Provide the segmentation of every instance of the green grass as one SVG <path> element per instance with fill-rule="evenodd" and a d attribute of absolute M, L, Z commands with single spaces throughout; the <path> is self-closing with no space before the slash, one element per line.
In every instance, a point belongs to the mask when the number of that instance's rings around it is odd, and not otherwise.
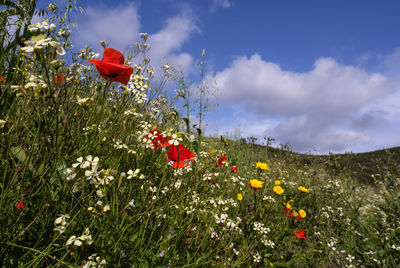
<path fill-rule="evenodd" d="M 4 123 L 0 130 L 0 264 L 4 267 L 80 267 L 84 265 L 98 267 L 315 267 L 396 267 L 400 260 L 399 201 L 399 148 L 360 154 L 328 155 L 319 156 L 303 154 L 234 140 L 199 137 L 197 130 L 184 128 L 191 123 L 177 112 L 190 107 L 175 107 L 179 97 L 188 105 L 193 105 L 187 94 L 166 95 L 164 89 L 167 82 L 186 87 L 174 69 L 164 70 L 156 79 L 146 57 L 147 48 L 141 45 L 130 52 L 129 61 L 140 61 L 131 79 L 135 83 L 127 86 L 104 80 L 85 59 L 93 56 L 89 47 L 74 55 L 70 50 L 68 36 L 58 36 L 55 31 L 42 31 L 50 38 L 62 44 L 72 58 L 71 63 L 54 53 L 55 49 L 51 44 L 33 52 L 24 52 L 18 47 L 18 67 L 0 86 L 3 95 L 10 96 L 6 111 L 0 118 Z M 170 146 L 154 150 L 148 135 L 155 127 L 196 154 L 196 160 L 183 169 L 174 169 L 168 164 L 167 157 Z M 304 209 L 306 217 L 297 219 L 290 217 L 289 204 L 293 213 Z M 264 183 L 260 189 L 250 189 L 249 184 L 254 178 Z M 256 169 L 256 162 L 268 163 L 269 170 Z M 54 21 L 59 29 L 67 26 L 56 15 Z M 300 230 L 306 231 L 306 241 L 294 236 Z M 273 191 L 278 181 L 284 192 L 280 195 Z M 62 84 L 53 79 L 61 74 L 68 78 Z M 223 154 L 228 161 L 222 165 L 217 164 Z M 309 189 L 309 193 L 299 191 L 299 185 Z M 232 172 L 232 166 L 238 167 L 238 173 Z M 22 198 L 24 206 L 16 208 Z M 139 87 L 140 81 L 149 87 Z"/>

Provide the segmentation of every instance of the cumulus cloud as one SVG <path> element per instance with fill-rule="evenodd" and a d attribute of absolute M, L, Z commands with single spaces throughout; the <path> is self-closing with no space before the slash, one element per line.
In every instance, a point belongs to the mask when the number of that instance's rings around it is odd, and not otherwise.
<path fill-rule="evenodd" d="M 126 51 L 136 43 L 140 41 L 139 33 L 147 31 L 141 27 L 139 9 L 131 1 L 122 6 L 108 7 L 101 6 L 85 8 L 84 16 L 80 16 L 78 20 L 78 28 L 74 32 L 74 39 L 77 46 L 82 47 L 87 44 L 92 47 L 97 51 L 103 51 L 98 41 L 103 40 L 109 43 L 110 47 L 117 49 L 121 51 Z M 187 9 L 180 14 L 166 20 L 165 25 L 157 32 L 151 33 L 148 42 L 151 48 L 149 55 L 151 59 L 151 64 L 155 67 L 167 62 L 181 69 L 185 72 L 189 72 L 193 64 L 193 57 L 187 53 L 181 52 L 182 46 L 190 37 L 192 33 L 198 31 L 193 18 Z"/>
<path fill-rule="evenodd" d="M 192 33 L 198 31 L 198 29 L 191 18 L 187 15 L 177 15 L 177 16 L 170 18 L 166 21 L 165 26 L 158 32 L 150 35 L 149 43 L 151 44 L 150 56 L 153 66 L 158 66 L 166 61 L 173 65 L 178 67 L 187 74 L 190 70 L 193 64 L 193 57 L 187 53 L 178 53 L 181 49 L 185 41 L 189 39 Z"/>
<path fill-rule="evenodd" d="M 140 27 L 140 19 L 137 7 L 132 3 L 128 3 L 110 8 L 102 6 L 88 7 L 84 9 L 84 16 L 79 16 L 78 23 L 78 27 L 74 32 L 74 39 L 77 45 L 81 47 L 87 45 L 100 50 L 99 40 L 104 40 L 109 43 L 111 47 L 123 51 L 137 42 L 139 37 L 138 35 Z"/>
<path fill-rule="evenodd" d="M 309 72 L 299 73 L 282 70 L 279 65 L 262 60 L 258 53 L 249 57 L 240 57 L 235 60 L 230 67 L 216 74 L 217 87 L 219 88 L 218 100 L 226 105 L 233 103 L 243 108 L 245 112 L 266 118 L 279 118 L 279 122 L 272 132 L 263 134 L 272 135 L 282 142 L 289 142 L 295 150 L 304 151 L 315 149 L 323 151 L 341 151 L 351 145 L 368 142 L 371 138 L 363 131 L 366 124 L 368 113 L 360 113 L 360 111 L 393 93 L 395 89 L 395 83 L 380 73 L 369 73 L 362 69 L 356 67 L 341 64 L 331 58 L 320 58 L 315 61 L 313 69 Z M 373 116 L 371 110 L 369 116 Z"/>

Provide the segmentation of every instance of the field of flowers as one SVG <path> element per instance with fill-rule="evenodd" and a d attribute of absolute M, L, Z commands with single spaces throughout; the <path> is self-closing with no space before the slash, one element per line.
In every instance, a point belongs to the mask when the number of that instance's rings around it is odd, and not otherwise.
<path fill-rule="evenodd" d="M 347 169 L 340 170 L 327 168 L 336 158 L 331 156 L 322 161 L 306 161 L 299 155 L 233 140 L 204 138 L 174 104 L 178 98 L 189 106 L 188 94 L 181 87 L 173 97 L 165 91 L 166 84 L 176 82 L 179 86 L 179 72 L 164 64 L 157 74 L 146 55 L 148 34 L 141 34 L 142 40 L 127 56 L 105 44 L 101 56 L 88 47 L 72 53 L 71 28 L 66 19 L 72 7 L 66 7 L 65 15 L 53 3 L 48 8 L 49 18 L 16 32 L 2 35 L 2 45 L 0 77 L 1 100 L 0 129 L 0 265 L 4 267 L 308 267 L 397 267 L 400 261 L 400 178 L 383 167 L 389 163 L 379 163 L 382 172 L 370 175 L 372 183 L 359 182 Z"/>

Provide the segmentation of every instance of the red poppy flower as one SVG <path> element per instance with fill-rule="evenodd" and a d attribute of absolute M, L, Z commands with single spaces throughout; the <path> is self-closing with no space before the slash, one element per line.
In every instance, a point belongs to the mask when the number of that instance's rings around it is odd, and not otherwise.
<path fill-rule="evenodd" d="M 164 137 L 161 132 L 156 130 L 152 130 L 151 132 L 150 130 L 150 135 L 146 135 L 147 140 L 148 139 L 151 139 L 154 147 L 152 148 L 155 150 L 162 147 L 166 147 L 170 145 L 168 142 L 171 139 L 168 137 Z"/>
<path fill-rule="evenodd" d="M 299 229 L 297 233 L 294 233 L 295 236 L 303 240 L 306 240 L 306 232 L 304 230 L 300 229 Z"/>
<path fill-rule="evenodd" d="M 179 144 L 177 148 L 175 145 L 171 145 L 167 155 L 167 160 L 168 162 L 172 162 L 173 168 L 183 168 L 189 166 L 195 159 L 195 154 L 185 147 Z"/>
<path fill-rule="evenodd" d="M 233 166 L 231 169 L 231 173 L 232 172 L 240 173 L 238 171 L 238 167 L 237 166 Z"/>
<path fill-rule="evenodd" d="M 218 161 L 217 165 L 222 166 L 226 163 L 227 159 L 228 158 L 224 155 L 222 155 L 218 160 Z"/>
<path fill-rule="evenodd" d="M 126 85 L 129 81 L 130 77 L 133 72 L 133 68 L 124 64 L 124 56 L 117 50 L 110 48 L 105 48 L 103 54 L 103 58 L 101 61 L 97 59 L 88 59 L 87 61 L 96 65 L 97 70 L 103 78 L 109 81 L 119 82 Z"/>
<path fill-rule="evenodd" d="M 66 82 L 66 78 L 65 76 L 61 74 L 61 75 L 56 76 L 54 77 L 54 81 L 58 84 L 62 84 Z"/>
<path fill-rule="evenodd" d="M 1 76 L 0 77 L 0 84 L 4 84 L 5 82 L 5 78 Z"/>
<path fill-rule="evenodd" d="M 286 216 L 291 218 L 295 215 L 293 215 L 293 210 L 291 209 L 285 208 L 283 209 L 282 209 L 285 213 Z"/>
<path fill-rule="evenodd" d="M 21 198 L 20 201 L 16 206 L 17 211 L 21 209 L 23 206 L 23 198 Z"/>

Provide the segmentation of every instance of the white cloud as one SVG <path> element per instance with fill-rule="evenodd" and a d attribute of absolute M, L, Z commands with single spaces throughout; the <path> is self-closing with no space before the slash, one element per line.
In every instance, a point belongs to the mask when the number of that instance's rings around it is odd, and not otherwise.
<path fill-rule="evenodd" d="M 166 61 L 171 64 L 180 68 L 185 73 L 189 73 L 193 63 L 193 57 L 187 53 L 178 53 L 181 49 L 183 45 L 190 37 L 193 32 L 198 31 L 193 19 L 190 19 L 188 15 L 177 15 L 177 16 L 170 18 L 166 21 L 165 26 L 158 32 L 150 35 L 149 42 L 151 49 L 149 54 L 152 61 L 153 66 L 158 66 L 162 64 Z"/>
<path fill-rule="evenodd" d="M 141 27 L 139 9 L 132 2 L 111 8 L 106 8 L 103 6 L 89 7 L 85 8 L 84 16 L 80 16 L 78 20 L 78 28 L 74 32 L 74 37 L 75 43 L 79 48 L 88 45 L 92 47 L 98 52 L 103 51 L 98 41 L 103 40 L 109 43 L 109 46 L 119 50 L 125 52 L 136 43 L 140 41 L 139 33 L 147 31 Z M 194 21 L 195 20 L 188 9 L 184 9 L 182 13 L 166 20 L 165 25 L 157 32 L 151 33 L 148 42 L 151 48 L 149 54 L 152 66 L 157 67 L 167 62 L 181 69 L 184 73 L 189 72 L 193 65 L 193 57 L 189 54 L 181 51 L 183 45 L 190 37 L 192 33 L 198 31 Z"/>
<path fill-rule="evenodd" d="M 210 11 L 212 12 L 216 11 L 220 7 L 224 9 L 227 8 L 231 7 L 233 5 L 231 1 L 229 0 L 212 0 L 211 7 L 210 6 Z"/>
<path fill-rule="evenodd" d="M 78 27 L 74 32 L 74 42 L 80 47 L 88 45 L 98 50 L 100 50 L 99 40 L 104 40 L 109 43 L 110 47 L 123 51 L 137 42 L 139 37 L 140 21 L 137 7 L 132 3 L 128 2 L 128 3 L 110 8 L 102 6 L 90 7 L 85 8 L 84 14 L 79 16 L 78 23 Z"/>
<path fill-rule="evenodd" d="M 381 61 L 382 59 L 382 55 L 380 54 L 369 51 L 356 58 L 355 61 L 356 65 L 360 67 L 363 66 L 367 65 L 369 63 L 374 63 L 377 61 Z"/>
<path fill-rule="evenodd" d="M 379 103 L 395 91 L 395 83 L 380 73 L 368 73 L 362 69 L 351 66 L 340 64 L 331 58 L 320 58 L 315 61 L 314 67 L 310 72 L 299 73 L 282 70 L 279 65 L 262 60 L 258 54 L 254 54 L 250 58 L 244 57 L 237 58 L 230 67 L 216 74 L 217 87 L 220 89 L 218 93 L 218 101 L 228 106 L 232 104 L 238 105 L 244 109 L 246 113 L 257 115 L 258 117 L 275 119 L 279 118 L 279 122 L 272 131 L 263 135 L 276 137 L 282 143 L 289 142 L 295 150 L 304 151 L 315 149 L 322 151 L 341 151 L 353 145 L 369 142 L 371 138 L 365 130 L 369 122 L 365 122 L 365 117 L 374 115 L 377 119 L 385 117 L 385 113 L 379 113 Z M 367 108 L 375 104 L 373 111 Z M 253 124 L 257 124 L 256 119 Z"/>
<path fill-rule="evenodd" d="M 398 47 L 394 49 L 393 53 L 389 55 L 384 58 L 383 62 L 386 68 L 386 73 L 391 77 L 392 77 L 398 81 L 400 81 L 399 75 L 398 75 L 400 72 L 400 47 Z"/>

